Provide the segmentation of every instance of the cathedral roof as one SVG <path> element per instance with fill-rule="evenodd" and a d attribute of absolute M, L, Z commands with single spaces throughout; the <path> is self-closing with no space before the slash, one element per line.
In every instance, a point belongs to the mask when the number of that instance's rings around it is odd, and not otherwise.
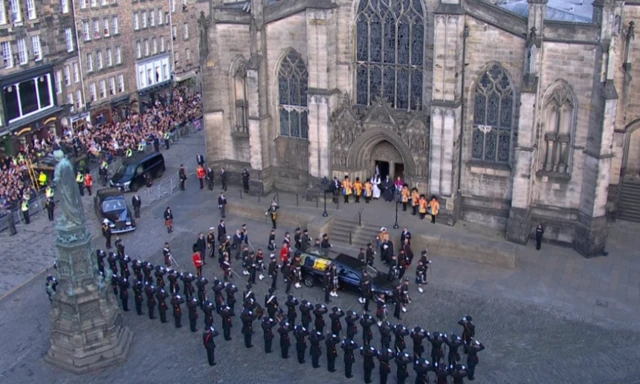
<path fill-rule="evenodd" d="M 549 0 L 547 6 L 547 11 L 546 20 L 561 21 L 579 23 L 592 23 L 592 18 L 593 8 L 591 0 Z M 505 9 L 524 17 L 528 17 L 529 5 L 527 0 L 518 0 L 499 4 L 499 6 Z"/>

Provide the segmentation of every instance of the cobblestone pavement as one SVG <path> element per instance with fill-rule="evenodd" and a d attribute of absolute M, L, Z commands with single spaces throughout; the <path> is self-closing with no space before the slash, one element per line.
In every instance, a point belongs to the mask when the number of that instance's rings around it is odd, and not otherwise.
<path fill-rule="evenodd" d="M 0 253 L 0 298 L 44 269 L 52 266 L 55 260 L 55 250 L 52 245 L 55 237 L 55 231 L 53 223 L 49 222 L 46 217 L 46 212 L 42 212 L 33 218 L 29 225 L 17 225 L 18 234 L 14 236 L 9 236 L 9 231 L 0 232 L 0 239 L 2 246 Z M 185 164 L 188 172 L 193 172 L 197 164 L 195 160 L 197 152 L 205 153 L 204 148 L 204 136 L 202 131 L 198 131 L 190 135 L 182 137 L 167 150 L 162 147 L 161 151 L 165 157 L 167 169 L 163 176 L 162 180 L 166 180 L 176 176 L 181 163 Z M 91 228 L 94 235 L 100 235 L 99 222 L 94 212 L 93 198 L 86 194 L 83 198 L 84 210 Z M 145 190 L 140 190 L 139 194 L 143 203 L 143 210 L 148 201 Z M 194 176 L 187 181 L 195 186 L 198 182 Z M 94 191 L 102 187 L 97 181 L 94 185 Z M 131 235 L 123 233 L 122 238 L 126 241 Z M 132 195 L 127 192 L 126 197 L 129 203 Z M 153 182 L 156 185 L 161 181 L 157 180 Z M 144 226 L 144 220 L 140 223 Z"/>
<path fill-rule="evenodd" d="M 401 322 L 410 327 L 417 324 L 431 331 L 458 332 L 457 319 L 466 314 L 473 315 L 477 328 L 477 338 L 488 347 L 481 354 L 475 382 L 497 384 L 532 383 L 631 384 L 638 383 L 640 352 L 637 347 L 640 340 L 640 325 L 634 316 L 624 322 L 588 315 L 571 309 L 565 310 L 507 296 L 478 287 L 469 289 L 458 287 L 450 282 L 439 280 L 430 284 L 424 294 L 412 293 L 413 302 Z M 254 348 L 247 349 L 243 346 L 239 319 L 234 319 L 233 340 L 226 342 L 221 336 L 217 338 L 217 366 L 209 368 L 201 341 L 201 333 L 191 334 L 187 327 L 175 329 L 172 323 L 164 324 L 137 316 L 134 311 L 125 313 L 125 322 L 136 335 L 127 361 L 121 365 L 78 376 L 58 370 L 42 360 L 49 346 L 49 304 L 44 291 L 44 278 L 41 276 L 0 301 L 0 343 L 5 346 L 0 357 L 0 382 L 13 383 L 175 383 L 179 382 L 252 383 L 286 383 L 291 382 L 320 383 L 333 382 L 358 383 L 363 381 L 361 359 L 357 356 L 353 379 L 344 379 L 341 350 L 337 365 L 338 372 L 328 374 L 323 354 L 321 369 L 311 369 L 310 358 L 304 366 L 296 363 L 294 347 L 287 362 L 279 357 L 276 338 L 273 354 L 263 354 L 262 332 L 255 322 Z M 198 191 L 194 181 L 187 190 L 171 196 L 166 203 L 172 206 L 175 216 L 175 232 L 169 236 L 163 226 L 162 213 L 166 205 L 164 201 L 146 208 L 135 232 L 123 237 L 127 253 L 133 258 L 147 259 L 155 263 L 161 262 L 161 250 L 164 240 L 169 241 L 178 263 L 184 268 L 191 269 L 190 249 L 198 233 L 217 223 L 220 218 L 214 203 L 218 192 Z M 257 247 L 265 244 L 269 228 L 263 220 L 256 221 L 238 217 L 227 217 L 227 226 L 231 232 L 243 223 L 248 223 L 251 242 Z M 295 289 L 297 298 L 319 303 L 324 296 L 319 287 Z M 355 296 L 344 292 L 333 303 L 345 309 L 362 310 Z M 205 267 L 205 274 L 211 281 L 213 275 L 222 276 L 215 262 L 209 261 Z M 266 280 L 257 284 L 257 296 L 261 301 L 268 287 Z M 279 280 L 278 298 L 282 304 L 286 298 Z M 242 291 L 245 282 L 236 276 L 236 283 Z M 374 344 L 379 346 L 379 334 L 374 330 Z M 97 246 L 103 246 L 102 237 L 95 240 Z M 280 229 L 277 236 L 279 242 L 285 229 Z M 214 324 L 220 325 L 220 318 L 216 315 Z M 416 377 L 411 369 L 410 383 Z M 198 323 L 199 331 L 202 327 L 202 317 Z M 355 340 L 361 342 L 361 332 Z"/>

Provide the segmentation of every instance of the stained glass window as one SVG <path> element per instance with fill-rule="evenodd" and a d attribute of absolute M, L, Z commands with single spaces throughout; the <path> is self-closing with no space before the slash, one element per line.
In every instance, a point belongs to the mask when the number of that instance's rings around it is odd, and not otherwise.
<path fill-rule="evenodd" d="M 280 66 L 278 74 L 278 92 L 280 123 L 280 135 L 308 139 L 307 102 L 308 74 L 305 63 L 297 52 L 291 50 L 283 60 Z"/>
<path fill-rule="evenodd" d="M 514 94 L 512 86 L 505 70 L 499 64 L 494 64 L 481 76 L 476 87 L 474 103 L 474 122 L 472 138 L 472 159 L 498 163 L 508 163 L 510 158 L 514 109 Z"/>
<path fill-rule="evenodd" d="M 385 97 L 394 108 L 408 110 L 421 110 L 423 90 L 422 85 L 422 76 L 424 69 L 424 57 L 425 31 L 423 10 L 421 0 L 360 0 L 356 21 L 356 47 L 355 52 L 356 104 L 368 106 L 372 104 L 380 97 Z"/>

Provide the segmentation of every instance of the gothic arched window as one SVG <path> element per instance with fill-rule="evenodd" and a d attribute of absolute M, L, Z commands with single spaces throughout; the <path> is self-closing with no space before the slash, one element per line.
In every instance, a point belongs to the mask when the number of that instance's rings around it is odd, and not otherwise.
<path fill-rule="evenodd" d="M 558 173 L 570 173 L 569 163 L 571 158 L 571 136 L 575 113 L 573 94 L 566 83 L 561 82 L 554 87 L 544 106 L 545 110 L 544 121 L 545 132 L 544 137 L 544 152 L 543 167 L 544 171 Z"/>
<path fill-rule="evenodd" d="M 378 97 L 383 96 L 397 109 L 422 110 L 425 31 L 425 24 L 421 0 L 360 0 L 356 18 L 356 50 L 355 55 L 356 67 L 356 105 L 371 105 Z"/>
<path fill-rule="evenodd" d="M 477 160 L 498 163 L 508 163 L 510 158 L 514 109 L 514 91 L 506 71 L 499 64 L 494 64 L 481 76 L 476 87 L 474 103 L 474 116 L 472 142 L 472 159 Z"/>
<path fill-rule="evenodd" d="M 247 99 L 246 78 L 247 74 L 244 60 L 237 67 L 233 77 L 234 104 L 235 108 L 235 131 L 242 133 L 248 133 Z"/>
<path fill-rule="evenodd" d="M 307 117 L 308 113 L 307 100 L 308 74 L 305 63 L 297 52 L 291 50 L 282 61 L 278 73 L 279 110 L 280 128 L 280 135 L 301 138 L 308 138 L 308 124 Z"/>

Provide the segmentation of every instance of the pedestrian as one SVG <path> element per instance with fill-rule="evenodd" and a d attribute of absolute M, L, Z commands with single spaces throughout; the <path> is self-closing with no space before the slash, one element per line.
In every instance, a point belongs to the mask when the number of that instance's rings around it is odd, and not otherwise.
<path fill-rule="evenodd" d="M 475 368 L 479 362 L 477 354 L 481 351 L 485 349 L 483 344 L 476 340 L 469 346 L 468 350 L 467 361 L 467 365 L 468 379 L 472 381 L 476 378 L 474 376 L 475 372 Z"/>
<path fill-rule="evenodd" d="M 276 321 L 273 319 L 268 317 L 264 317 L 261 324 L 264 333 L 263 336 L 265 351 L 265 353 L 271 353 L 272 349 L 272 343 L 274 336 L 273 332 L 273 328 L 276 324 Z"/>
<path fill-rule="evenodd" d="M 165 222 L 165 226 L 170 234 L 173 232 L 173 216 L 171 208 L 168 205 L 163 215 Z"/>
<path fill-rule="evenodd" d="M 536 250 L 540 250 L 541 248 L 541 244 L 544 232 L 544 229 L 542 224 L 538 224 L 535 231 Z"/>
<path fill-rule="evenodd" d="M 325 272 L 323 281 L 323 285 L 325 294 L 325 303 L 328 304 L 331 302 L 330 296 L 332 296 L 332 279 L 331 270 L 327 269 Z"/>
<path fill-rule="evenodd" d="M 416 274 L 415 281 L 418 288 L 418 290 L 421 294 L 424 291 L 422 286 L 427 283 L 427 268 L 428 268 L 422 261 L 418 261 L 418 263 L 416 269 Z"/>
<path fill-rule="evenodd" d="M 288 295 L 288 297 L 285 303 L 285 305 L 287 308 L 287 321 L 291 324 L 295 324 L 297 316 L 297 313 L 296 308 L 299 304 L 298 300 L 292 295 Z"/>
<path fill-rule="evenodd" d="M 214 172 L 212 168 L 210 167 L 208 167 L 206 172 L 206 176 L 208 188 L 211 192 L 214 188 Z"/>
<path fill-rule="evenodd" d="M 214 366 L 218 363 L 215 362 L 215 350 L 216 346 L 213 338 L 219 335 L 217 331 L 213 327 L 209 327 L 203 334 L 203 344 L 207 352 L 207 357 L 209 366 Z"/>
<path fill-rule="evenodd" d="M 276 314 L 279 308 L 279 305 L 278 300 L 274 293 L 275 293 L 275 289 L 274 288 L 270 288 L 268 293 L 265 297 L 264 305 L 267 312 L 270 318 L 276 318 Z"/>
<path fill-rule="evenodd" d="M 352 367 L 355 360 L 354 354 L 354 350 L 358 348 L 358 346 L 352 339 L 346 339 L 342 342 L 341 347 L 344 351 L 345 378 L 349 378 L 353 377 L 352 372 Z"/>
<path fill-rule="evenodd" d="M 223 191 L 226 192 L 227 190 L 227 176 L 226 172 L 224 168 L 221 168 L 220 175 L 220 179 Z"/>
<path fill-rule="evenodd" d="M 346 327 L 347 338 L 350 339 L 354 339 L 357 333 L 357 322 L 360 318 L 360 315 L 355 312 L 351 310 L 349 310 L 346 314 L 345 321 L 347 326 Z"/>
<path fill-rule="evenodd" d="M 197 297 L 198 305 L 202 308 L 207 298 L 206 297 L 206 286 L 208 283 L 208 279 L 207 281 L 206 277 L 202 276 L 196 281 L 197 293 Z"/>
<path fill-rule="evenodd" d="M 243 168 L 242 173 L 242 177 L 243 189 L 245 193 L 248 193 L 249 191 L 249 185 L 250 175 L 246 168 Z"/>
<path fill-rule="evenodd" d="M 141 281 L 136 279 L 133 284 L 134 300 L 137 315 L 141 316 L 142 315 L 143 315 L 142 309 L 143 297 L 143 285 Z"/>
<path fill-rule="evenodd" d="M 436 378 L 435 384 L 448 384 L 447 378 L 450 374 L 449 370 L 447 366 L 443 364 L 434 363 L 433 366 L 433 370 L 435 374 L 435 380 Z"/>
<path fill-rule="evenodd" d="M 84 179 L 85 187 L 87 191 L 89 196 L 93 195 L 92 194 L 92 188 L 93 180 L 92 176 L 88 170 L 86 170 L 86 172 L 84 176 Z"/>
<path fill-rule="evenodd" d="M 16 228 L 14 212 L 7 208 L 6 213 L 8 216 L 8 224 L 9 228 L 10 236 L 13 236 L 17 234 L 17 230 Z"/>
<path fill-rule="evenodd" d="M 305 364 L 305 354 L 307 346 L 306 342 L 306 338 L 309 334 L 309 331 L 301 325 L 299 325 L 294 328 L 294 336 L 296 340 L 296 349 L 297 357 L 299 364 Z"/>
<path fill-rule="evenodd" d="M 299 307 L 300 308 L 301 316 L 301 324 L 307 329 L 309 329 L 309 325 L 311 322 L 311 312 L 312 312 L 314 308 L 312 304 L 308 301 L 306 300 L 302 300 Z"/>
<path fill-rule="evenodd" d="M 181 323 L 182 313 L 181 305 L 186 300 L 179 295 L 174 295 L 171 301 L 172 307 L 175 326 L 175 328 L 180 328 L 182 327 Z"/>
<path fill-rule="evenodd" d="M 21 210 L 23 215 L 24 221 L 26 225 L 30 224 L 30 220 L 29 203 L 28 198 L 27 200 L 26 195 L 21 204 Z"/>
<path fill-rule="evenodd" d="M 48 219 L 50 222 L 54 221 L 54 213 L 55 203 L 53 199 L 54 198 L 47 198 L 45 203 L 45 207 L 47 211 Z"/>
<path fill-rule="evenodd" d="M 196 158 L 196 162 L 198 166 L 204 166 L 205 162 L 204 156 L 199 152 L 198 151 Z"/>
<path fill-rule="evenodd" d="M 213 312 L 215 308 L 214 304 L 207 300 L 203 303 L 202 308 L 204 315 L 204 320 L 205 328 L 211 327 L 214 321 L 213 316 Z"/>
<path fill-rule="evenodd" d="M 132 198 L 132 204 L 134 211 L 134 217 L 136 218 L 140 218 L 141 200 L 141 199 L 137 193 L 136 192 Z"/>
<path fill-rule="evenodd" d="M 185 185 L 187 178 L 186 169 L 185 171 L 184 165 L 181 164 L 179 170 L 178 174 L 180 182 L 180 190 L 184 191 L 185 189 Z"/>
<path fill-rule="evenodd" d="M 470 382 L 471 381 L 475 380 L 470 377 L 469 374 L 468 368 L 460 364 L 458 364 L 452 367 L 449 367 L 450 375 L 453 379 L 453 384 L 462 384 L 465 377 L 469 377 Z"/>
<path fill-rule="evenodd" d="M 83 174 L 79 169 L 76 175 L 76 182 L 78 186 L 79 190 L 81 196 L 84 196 L 84 176 Z"/>
<path fill-rule="evenodd" d="M 340 339 L 338 335 L 331 334 L 326 337 L 325 342 L 326 347 L 327 367 L 328 372 L 336 372 L 335 366 L 335 362 L 337 357 L 337 351 L 336 344 L 340 343 Z"/>
<path fill-rule="evenodd" d="M 194 294 L 194 289 L 192 284 L 195 279 L 196 281 L 196 277 L 193 274 L 189 272 L 190 273 L 182 273 L 180 277 L 180 278 L 183 282 L 183 287 L 184 295 L 186 300 L 190 300 L 193 298 Z"/>
<path fill-rule="evenodd" d="M 253 348 L 252 342 L 253 328 L 252 324 L 255 319 L 255 315 L 252 311 L 247 308 L 242 313 L 240 317 L 243 325 L 242 328 L 242 333 L 244 336 L 245 348 Z"/>
<path fill-rule="evenodd" d="M 199 164 L 196 170 L 196 174 L 199 181 L 201 191 L 203 188 L 204 190 L 204 181 L 206 174 L 206 172 L 203 166 Z"/>
<path fill-rule="evenodd" d="M 378 352 L 373 346 L 367 345 L 360 348 L 360 353 L 363 358 L 364 382 L 367 384 L 371 383 L 372 381 L 371 377 L 373 369 L 375 368 L 374 358 L 378 356 Z"/>
<path fill-rule="evenodd" d="M 50 302 L 52 301 L 52 297 L 55 295 L 57 288 L 58 284 L 59 284 L 56 278 L 50 275 L 46 278 L 45 288 Z"/>
<path fill-rule="evenodd" d="M 190 331 L 192 332 L 196 332 L 197 331 L 196 324 L 198 316 L 197 308 L 201 305 L 200 304 L 197 298 L 192 298 L 191 300 L 187 301 L 188 315 L 190 327 Z"/>
<path fill-rule="evenodd" d="M 109 249 L 111 248 L 111 237 L 112 235 L 110 225 L 108 220 L 104 219 L 101 227 L 102 233 L 105 238 L 106 242 L 106 248 Z"/>
<path fill-rule="evenodd" d="M 330 269 L 330 292 L 331 296 L 335 297 L 339 297 L 337 291 L 339 287 L 339 277 L 336 264 L 332 264 L 331 268 Z"/>
<path fill-rule="evenodd" d="M 226 217 L 225 213 L 226 209 L 227 201 L 225 196 L 224 193 L 220 193 L 220 195 L 218 198 L 218 207 L 220 211 L 221 217 L 224 218 Z"/>
<path fill-rule="evenodd" d="M 193 263 L 196 270 L 196 275 L 199 279 L 202 275 L 203 259 L 202 260 L 201 252 L 202 251 L 198 250 L 193 254 L 192 260 L 193 258 Z"/>

